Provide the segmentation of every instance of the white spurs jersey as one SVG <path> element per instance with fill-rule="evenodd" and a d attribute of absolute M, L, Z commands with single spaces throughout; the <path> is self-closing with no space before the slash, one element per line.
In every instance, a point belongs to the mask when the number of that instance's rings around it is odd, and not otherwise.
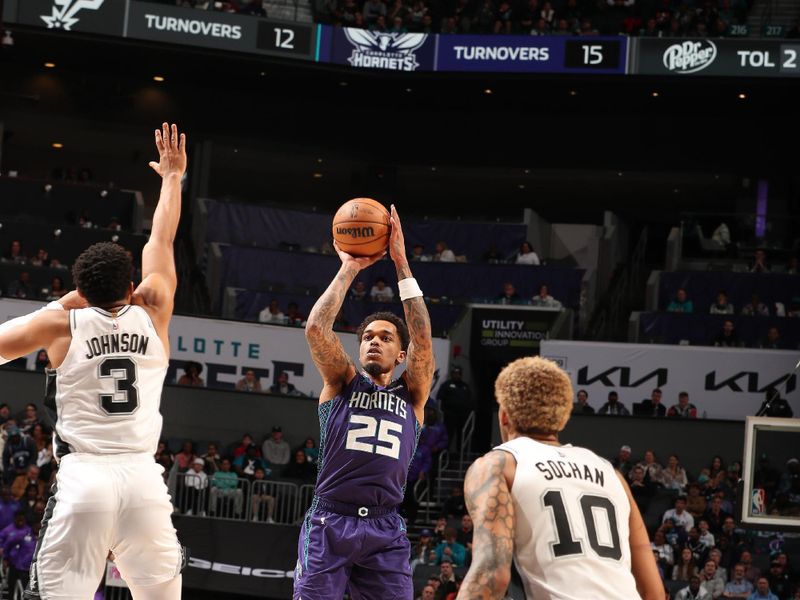
<path fill-rule="evenodd" d="M 570 445 L 556 446 L 541 443 L 527 437 L 519 437 L 497 447 L 513 455 L 517 463 L 511 494 L 515 511 L 514 562 L 522 580 L 527 598 L 538 600 L 631 600 L 640 598 L 632 575 L 629 536 L 630 507 L 628 497 L 611 464 L 587 449 Z"/>
<path fill-rule="evenodd" d="M 127 305 L 115 314 L 95 307 L 70 311 L 69 317 L 72 339 L 64 361 L 50 376 L 48 383 L 48 400 L 54 397 L 57 416 L 55 450 L 58 457 L 70 452 L 101 454 L 136 453 L 155 453 L 162 427 L 162 419 L 159 409 L 163 384 L 168 364 L 167 354 L 149 316 L 141 306 Z"/>

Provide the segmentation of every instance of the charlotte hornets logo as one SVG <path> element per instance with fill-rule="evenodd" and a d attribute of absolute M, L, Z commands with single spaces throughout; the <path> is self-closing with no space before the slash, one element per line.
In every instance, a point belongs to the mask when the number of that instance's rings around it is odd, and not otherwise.
<path fill-rule="evenodd" d="M 345 35 L 354 48 L 348 61 L 353 67 L 384 69 L 402 71 L 414 71 L 420 66 L 416 59 L 415 51 L 423 45 L 427 38 L 427 34 L 413 33 L 388 33 L 376 32 L 355 28 L 344 28 Z"/>
<path fill-rule="evenodd" d="M 80 20 L 74 16 L 82 9 L 93 10 L 98 10 L 103 4 L 105 0 L 54 0 L 54 4 L 51 16 L 42 15 L 41 19 L 47 24 L 48 28 L 61 28 L 69 32 L 72 26 Z"/>

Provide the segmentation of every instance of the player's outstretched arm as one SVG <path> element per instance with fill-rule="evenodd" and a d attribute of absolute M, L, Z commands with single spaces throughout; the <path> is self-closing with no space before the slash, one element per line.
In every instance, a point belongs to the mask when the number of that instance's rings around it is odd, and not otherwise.
<path fill-rule="evenodd" d="M 474 524 L 473 535 L 472 563 L 460 589 L 457 600 L 498 600 L 504 597 L 510 582 L 514 543 L 515 517 L 513 504 L 505 472 L 512 466 L 507 462 L 515 460 L 505 451 L 493 451 L 475 461 L 466 474 L 465 483 L 465 502 Z"/>
<path fill-rule="evenodd" d="M 352 378 L 356 370 L 353 363 L 333 329 L 335 318 L 342 306 L 346 295 L 358 272 L 376 262 L 384 256 L 385 251 L 370 257 L 354 257 L 339 249 L 338 244 L 333 242 L 342 262 L 339 271 L 331 283 L 313 307 L 306 322 L 305 333 L 313 360 L 323 379 L 324 387 L 320 396 L 320 403 L 329 400 L 339 392 L 342 384 Z"/>
<path fill-rule="evenodd" d="M 628 498 L 630 506 L 629 529 L 629 539 L 631 554 L 631 568 L 636 584 L 637 590 L 643 600 L 664 600 L 664 590 L 653 555 L 649 537 L 638 507 L 633 498 L 628 485 L 621 473 L 616 471 L 617 475 L 621 482 Z"/>
<path fill-rule="evenodd" d="M 423 406 L 428 399 L 435 368 L 435 361 L 433 351 L 431 326 L 429 314 L 421 293 L 416 296 L 404 299 L 403 304 L 406 321 L 409 330 L 410 340 L 407 356 L 405 376 L 415 407 Z M 402 296 L 403 281 L 413 277 L 406 255 L 405 243 L 399 216 L 393 204 L 390 219 L 392 225 L 390 239 L 390 255 L 396 266 L 398 281 Z M 418 285 L 415 288 L 419 294 Z"/>
<path fill-rule="evenodd" d="M 179 133 L 176 124 L 169 125 L 165 122 L 160 129 L 155 130 L 155 142 L 159 155 L 159 162 L 150 162 L 149 166 L 162 177 L 162 185 L 158 204 L 154 213 L 150 237 L 143 250 L 142 257 L 142 282 L 138 287 L 134 295 L 134 302 L 145 306 L 157 320 L 156 326 L 166 328 L 172 312 L 177 281 L 173 247 L 181 212 L 181 180 L 187 166 L 185 133 Z"/>

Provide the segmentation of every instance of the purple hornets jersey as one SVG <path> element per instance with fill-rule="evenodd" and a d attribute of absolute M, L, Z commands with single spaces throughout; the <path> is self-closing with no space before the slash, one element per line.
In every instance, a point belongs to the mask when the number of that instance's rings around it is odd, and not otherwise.
<path fill-rule="evenodd" d="M 366 375 L 359 371 L 337 396 L 319 405 L 320 431 L 320 449 L 316 495 L 329 500 L 358 506 L 391 507 L 399 505 L 403 500 L 407 474 L 415 451 L 420 428 L 410 400 L 410 393 L 403 378 L 396 379 L 385 388 L 376 384 Z"/>

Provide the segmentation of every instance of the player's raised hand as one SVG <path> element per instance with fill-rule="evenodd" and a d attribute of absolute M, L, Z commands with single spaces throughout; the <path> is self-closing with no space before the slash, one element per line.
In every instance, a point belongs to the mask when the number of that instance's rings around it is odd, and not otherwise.
<path fill-rule="evenodd" d="M 370 266 L 380 260 L 385 256 L 386 252 L 385 250 L 378 253 L 372 256 L 366 257 L 356 257 L 347 253 L 340 249 L 338 244 L 334 239 L 334 247 L 338 254 L 344 265 L 356 267 L 360 271 Z"/>
<path fill-rule="evenodd" d="M 390 219 L 391 228 L 389 244 L 390 256 L 395 263 L 402 262 L 407 262 L 405 243 L 399 216 L 393 203 L 391 204 Z"/>
<path fill-rule="evenodd" d="M 164 122 L 161 129 L 155 129 L 155 141 L 157 149 L 159 153 L 159 162 L 152 161 L 148 163 L 162 178 L 174 174 L 182 176 L 186 169 L 187 162 L 186 153 L 186 138 L 184 133 L 178 133 L 177 125 Z"/>

